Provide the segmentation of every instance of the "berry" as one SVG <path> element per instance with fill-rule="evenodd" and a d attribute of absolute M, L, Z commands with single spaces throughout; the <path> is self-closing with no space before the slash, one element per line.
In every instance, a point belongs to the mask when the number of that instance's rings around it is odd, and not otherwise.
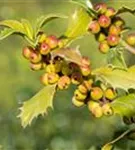
<path fill-rule="evenodd" d="M 102 108 L 103 114 L 107 116 L 113 115 L 113 111 L 110 105 L 110 104 L 107 103 L 103 105 Z"/>
<path fill-rule="evenodd" d="M 103 96 L 103 92 L 101 88 L 98 87 L 94 87 L 91 89 L 91 93 L 90 94 L 92 99 L 97 101 L 101 99 Z"/>
<path fill-rule="evenodd" d="M 81 83 L 83 79 L 82 76 L 80 72 L 74 72 L 73 74 L 72 72 L 71 78 L 71 82 L 76 85 L 80 84 Z"/>
<path fill-rule="evenodd" d="M 96 40 L 99 42 L 101 42 L 105 40 L 106 39 L 106 35 L 102 32 L 101 32 L 97 35 Z"/>
<path fill-rule="evenodd" d="M 78 90 L 83 94 L 85 94 L 89 91 L 88 90 L 85 86 L 86 85 L 81 84 L 78 86 Z"/>
<path fill-rule="evenodd" d="M 126 39 L 126 41 L 129 45 L 134 46 L 135 46 L 135 33 L 131 33 L 133 34 L 129 34 Z"/>
<path fill-rule="evenodd" d="M 77 71 L 75 72 L 80 71 L 80 69 L 78 65 L 72 62 L 69 63 L 69 67 L 71 71 L 72 72 L 74 72 Z"/>
<path fill-rule="evenodd" d="M 46 66 L 46 72 L 48 73 L 52 73 L 53 72 L 54 74 L 55 70 L 55 65 L 54 64 L 50 64 Z"/>
<path fill-rule="evenodd" d="M 104 53 L 104 54 L 108 53 L 108 52 L 110 48 L 107 42 L 102 42 L 99 44 L 99 48 L 100 52 Z"/>
<path fill-rule="evenodd" d="M 67 89 L 69 86 L 71 82 L 70 78 L 69 77 L 65 75 L 66 76 L 62 76 L 58 81 L 58 87 L 60 90 Z"/>
<path fill-rule="evenodd" d="M 85 66 L 89 66 L 90 65 L 90 61 L 88 57 L 87 56 L 83 56 L 82 59 L 82 65 Z"/>
<path fill-rule="evenodd" d="M 122 28 L 125 23 L 123 19 L 119 17 L 115 17 L 113 20 L 113 24 L 117 26 Z"/>
<path fill-rule="evenodd" d="M 93 81 L 94 80 L 91 79 L 83 81 L 83 83 L 82 84 L 86 87 L 88 91 L 90 91 L 92 87 Z"/>
<path fill-rule="evenodd" d="M 33 51 L 30 55 L 30 61 L 33 63 L 39 63 L 42 59 L 42 57 L 40 53 L 35 51 Z"/>
<path fill-rule="evenodd" d="M 107 5 L 104 3 L 98 3 L 94 5 L 94 9 L 99 13 L 101 14 L 105 13 L 107 9 Z"/>
<path fill-rule="evenodd" d="M 62 66 L 62 70 L 61 71 L 63 75 L 69 75 L 73 72 L 72 71 L 70 68 L 69 64 L 68 64 L 65 62 L 63 62 Z"/>
<path fill-rule="evenodd" d="M 27 47 L 23 48 L 22 54 L 26 59 L 30 59 L 31 54 L 34 50 L 30 47 Z"/>
<path fill-rule="evenodd" d="M 46 42 L 50 47 L 52 49 L 56 48 L 58 45 L 58 40 L 56 36 L 52 35 L 50 37 L 49 35 L 46 39 Z"/>
<path fill-rule="evenodd" d="M 54 64 L 56 74 L 57 73 L 59 73 L 62 69 L 62 62 L 60 61 L 56 61 Z"/>
<path fill-rule="evenodd" d="M 104 28 L 107 28 L 111 23 L 111 19 L 108 17 L 104 15 L 101 15 L 98 20 L 99 25 Z"/>
<path fill-rule="evenodd" d="M 114 16 L 116 12 L 114 8 L 110 7 L 108 7 L 105 13 L 106 16 L 110 17 Z"/>
<path fill-rule="evenodd" d="M 49 45 L 45 42 L 44 41 L 41 45 L 40 49 L 40 53 L 43 55 L 47 55 L 50 51 L 50 49 Z"/>
<path fill-rule="evenodd" d="M 93 34 L 97 34 L 100 30 L 100 26 L 98 22 L 99 21 L 92 21 L 89 25 L 88 30 L 92 32 Z"/>
<path fill-rule="evenodd" d="M 59 79 L 59 78 L 58 74 L 54 73 L 48 73 L 48 82 L 49 84 L 53 84 L 57 82 Z"/>
<path fill-rule="evenodd" d="M 32 63 L 30 64 L 30 68 L 35 71 L 41 70 L 43 68 L 43 64 L 41 62 L 39 63 L 34 64 Z"/>
<path fill-rule="evenodd" d="M 76 91 L 75 89 L 74 96 L 75 98 L 80 101 L 84 101 L 86 99 L 87 95 L 88 94 L 84 94 L 82 93 L 77 89 Z"/>
<path fill-rule="evenodd" d="M 115 35 L 111 35 L 113 34 L 109 35 L 107 38 L 107 41 L 110 46 L 114 46 L 118 45 L 120 39 L 119 36 Z"/>
<path fill-rule="evenodd" d="M 49 84 L 48 81 L 48 74 L 46 73 L 42 75 L 40 79 L 41 81 L 41 83 L 45 84 L 43 85 L 48 85 Z"/>
<path fill-rule="evenodd" d="M 84 106 L 84 102 L 82 101 L 78 101 L 74 96 L 72 99 L 73 106 L 74 104 L 76 107 L 80 107 Z"/>
<path fill-rule="evenodd" d="M 112 100 L 116 97 L 116 93 L 115 92 L 112 88 L 109 88 L 105 90 L 104 95 L 107 99 Z"/>
<path fill-rule="evenodd" d="M 37 42 L 42 43 L 46 40 L 47 35 L 46 37 L 46 33 L 45 35 L 44 33 L 40 35 L 39 40 L 39 41 Z"/>
<path fill-rule="evenodd" d="M 87 76 L 90 75 L 91 71 L 90 67 L 88 66 L 80 66 L 81 72 L 83 76 Z"/>
<path fill-rule="evenodd" d="M 121 28 L 117 26 L 113 25 L 112 24 L 109 28 L 109 34 L 115 35 L 119 35 L 121 31 Z"/>

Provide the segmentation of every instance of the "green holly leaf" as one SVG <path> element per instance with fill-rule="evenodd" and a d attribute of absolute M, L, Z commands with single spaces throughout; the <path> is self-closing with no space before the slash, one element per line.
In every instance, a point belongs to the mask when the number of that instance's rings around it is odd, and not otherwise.
<path fill-rule="evenodd" d="M 128 94 L 130 95 L 120 97 L 115 99 L 111 104 L 112 110 L 113 108 L 114 113 L 121 115 L 123 118 L 123 116 L 130 117 L 134 115 L 135 115 L 135 94 Z"/>
<path fill-rule="evenodd" d="M 109 143 L 109 144 L 104 145 L 101 149 L 102 150 L 112 150 L 113 149 L 113 145 Z"/>
<path fill-rule="evenodd" d="M 48 107 L 53 108 L 53 98 L 55 93 L 56 85 L 49 85 L 45 87 L 40 91 L 33 97 L 29 100 L 23 103 L 23 106 L 20 108 L 21 112 L 18 117 L 21 119 L 21 123 L 24 128 L 28 125 L 30 125 L 33 119 L 38 116 L 41 115 L 47 114 L 47 109 L 50 108 Z"/>
<path fill-rule="evenodd" d="M 11 35 L 16 32 L 14 31 L 16 30 L 14 30 L 10 28 L 3 28 L 5 29 L 1 30 L 0 35 L 0 40 L 2 40 Z"/>
<path fill-rule="evenodd" d="M 131 88 L 135 89 L 135 66 L 129 67 L 131 68 L 125 69 L 115 68 L 107 66 L 108 67 L 103 67 L 93 70 L 92 74 L 96 76 L 97 78 L 98 79 L 105 83 L 111 84 L 110 85 L 114 88 L 119 88 L 127 91 L 127 90 Z"/>
<path fill-rule="evenodd" d="M 119 8 L 116 14 L 117 15 L 128 12 L 129 13 L 133 14 L 134 16 L 135 14 L 135 9 L 132 9 L 126 6 L 121 6 L 123 7 Z"/>
<path fill-rule="evenodd" d="M 22 34 L 25 34 L 25 31 L 23 26 L 21 22 L 14 20 L 2 20 L 4 21 L 0 21 L 0 26 L 2 26 L 10 28 L 14 30 L 16 30 L 14 31 Z"/>
<path fill-rule="evenodd" d="M 21 21 L 25 31 L 26 36 L 30 39 L 33 40 L 34 36 L 34 32 L 33 28 L 31 24 L 28 20 L 24 19 L 21 20 Z"/>
<path fill-rule="evenodd" d="M 70 19 L 69 17 L 69 25 L 65 34 L 66 37 L 69 38 L 74 38 L 82 36 L 86 34 L 87 33 L 87 29 L 89 24 L 92 19 L 88 14 L 86 11 L 87 10 L 81 9 L 79 9 L 75 11 L 71 17 Z"/>
<path fill-rule="evenodd" d="M 41 29 L 44 25 L 50 21 L 55 20 L 53 19 L 63 18 L 67 18 L 67 16 L 60 14 L 50 14 L 48 15 L 42 16 L 37 19 L 35 25 L 35 38 L 36 38 Z"/>
<path fill-rule="evenodd" d="M 66 61 L 73 62 L 79 65 L 82 65 L 82 57 L 78 48 L 72 49 L 74 48 L 64 48 L 60 49 L 57 49 L 51 52 L 52 58 L 57 57 L 55 56 L 59 56 L 65 59 Z"/>

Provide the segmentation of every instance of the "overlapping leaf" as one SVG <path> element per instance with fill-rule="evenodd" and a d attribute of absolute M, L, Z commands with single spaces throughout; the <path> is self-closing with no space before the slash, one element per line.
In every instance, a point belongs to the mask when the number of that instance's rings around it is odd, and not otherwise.
<path fill-rule="evenodd" d="M 135 89 L 135 66 L 133 66 L 126 70 L 122 69 L 114 68 L 110 67 L 106 66 L 108 67 L 97 68 L 99 69 L 93 70 L 92 74 L 95 75 L 96 75 L 97 79 L 98 79 L 104 82 L 109 84 L 113 87 L 116 88 L 120 88 L 126 90 L 126 91 L 131 88 Z"/>
<path fill-rule="evenodd" d="M 0 40 L 2 40 L 11 35 L 16 32 L 14 31 L 16 30 L 14 30 L 10 28 L 4 28 L 0 33 Z"/>
<path fill-rule="evenodd" d="M 134 15 L 135 15 L 135 9 L 132 9 L 126 6 L 123 6 L 119 9 L 118 10 L 116 14 L 116 15 L 120 15 L 119 14 L 128 12 Z"/>
<path fill-rule="evenodd" d="M 55 92 L 56 85 L 50 85 L 45 87 L 40 91 L 33 97 L 29 100 L 25 102 L 24 103 L 22 107 L 20 108 L 21 112 L 19 116 L 17 116 L 21 118 L 21 120 L 22 126 L 25 127 L 28 125 L 30 125 L 33 119 L 39 115 L 43 115 L 47 113 L 47 109 L 50 107 L 51 108 L 53 108 L 53 99 Z"/>

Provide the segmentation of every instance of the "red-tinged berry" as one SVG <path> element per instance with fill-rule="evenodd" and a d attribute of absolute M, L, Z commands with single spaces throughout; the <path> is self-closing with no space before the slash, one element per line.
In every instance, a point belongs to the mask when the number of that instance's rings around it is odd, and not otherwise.
<path fill-rule="evenodd" d="M 107 28 L 111 23 L 111 19 L 108 17 L 104 15 L 101 15 L 98 20 L 99 25 L 104 28 Z"/>
<path fill-rule="evenodd" d="M 71 82 L 76 85 L 80 84 L 83 80 L 82 76 L 80 72 L 73 72 L 71 76 Z"/>
<path fill-rule="evenodd" d="M 33 64 L 33 63 L 30 64 L 30 68 L 35 71 L 37 71 L 43 69 L 43 65 L 40 61 L 40 63 Z"/>
<path fill-rule="evenodd" d="M 109 103 L 107 103 L 103 105 L 102 108 L 103 114 L 107 116 L 113 115 L 113 111 Z"/>
<path fill-rule="evenodd" d="M 50 51 L 50 49 L 49 45 L 45 42 L 44 41 L 41 45 L 40 49 L 40 53 L 43 55 L 47 55 Z"/>
<path fill-rule="evenodd" d="M 81 72 L 83 76 L 89 76 L 91 74 L 91 70 L 90 66 L 80 66 Z"/>
<path fill-rule="evenodd" d="M 105 15 L 109 17 L 113 17 L 116 13 L 116 10 L 113 8 L 112 7 L 108 7 L 105 13 Z"/>
<path fill-rule="evenodd" d="M 98 87 L 94 87 L 91 89 L 91 93 L 90 94 L 92 99 L 97 101 L 101 99 L 103 96 L 103 92 L 101 88 Z"/>
<path fill-rule="evenodd" d="M 111 25 L 109 28 L 109 34 L 115 35 L 119 35 L 121 31 L 121 28 L 119 26 Z"/>
<path fill-rule="evenodd" d="M 80 71 L 80 69 L 78 65 L 72 62 L 69 63 L 69 67 L 71 71 L 71 72 L 75 72 Z"/>
<path fill-rule="evenodd" d="M 94 11 L 95 9 L 98 13 L 102 14 L 105 13 L 107 9 L 107 5 L 104 3 L 98 3 L 94 5 Z"/>
<path fill-rule="evenodd" d="M 46 42 L 50 47 L 52 49 L 56 48 L 58 45 L 58 40 L 56 36 L 52 35 L 50 37 L 49 35 L 46 39 Z"/>
<path fill-rule="evenodd" d="M 48 73 L 48 83 L 51 84 L 55 84 L 59 79 L 59 75 L 55 73 Z"/>
<path fill-rule="evenodd" d="M 87 87 L 83 84 L 81 84 L 78 86 L 78 90 L 83 94 L 86 94 L 88 91 Z"/>
<path fill-rule="evenodd" d="M 39 63 L 42 59 L 42 57 L 40 53 L 35 51 L 33 51 L 30 56 L 30 61 L 33 63 Z"/>
<path fill-rule="evenodd" d="M 82 65 L 83 66 L 90 66 L 91 63 L 89 58 L 87 56 L 83 56 L 82 59 L 82 63 L 81 61 Z"/>
<path fill-rule="evenodd" d="M 23 48 L 22 54 L 26 59 L 30 59 L 31 54 L 34 50 L 30 47 L 27 47 Z"/>
<path fill-rule="evenodd" d="M 108 53 L 108 52 L 110 48 L 110 47 L 107 42 L 101 42 L 99 45 L 99 51 L 105 54 Z"/>
<path fill-rule="evenodd" d="M 82 101 L 79 101 L 74 97 L 73 96 L 72 101 L 73 105 L 77 107 L 81 107 L 85 105 L 86 104 Z"/>
<path fill-rule="evenodd" d="M 113 34 L 110 35 L 107 37 L 107 41 L 110 46 L 115 46 L 119 44 L 120 38 L 119 36 L 115 35 L 111 35 Z"/>
<path fill-rule="evenodd" d="M 93 83 L 93 80 L 91 79 L 87 80 L 84 80 L 82 84 L 86 87 L 88 91 L 90 91 L 92 87 Z"/>
<path fill-rule="evenodd" d="M 99 21 L 94 21 L 90 22 L 88 29 L 88 30 L 94 34 L 97 34 L 100 30 L 100 26 L 98 22 Z"/>
<path fill-rule="evenodd" d="M 106 36 L 103 32 L 99 32 L 101 33 L 97 34 L 96 39 L 98 42 L 102 42 L 102 41 L 106 40 Z"/>
<path fill-rule="evenodd" d="M 131 33 L 133 34 L 129 34 L 126 39 L 126 42 L 131 46 L 135 46 L 135 33 Z"/>
<path fill-rule="evenodd" d="M 66 89 L 68 88 L 71 82 L 70 78 L 69 77 L 65 75 L 66 76 L 62 76 L 58 81 L 58 85 L 57 83 L 59 89 L 61 90 Z"/>

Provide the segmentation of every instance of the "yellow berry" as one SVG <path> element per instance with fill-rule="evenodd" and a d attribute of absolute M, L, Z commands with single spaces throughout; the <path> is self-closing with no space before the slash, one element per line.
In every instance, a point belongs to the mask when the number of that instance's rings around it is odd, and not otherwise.
<path fill-rule="evenodd" d="M 97 101 L 101 99 L 103 96 L 103 92 L 101 88 L 97 87 L 93 87 L 91 90 L 91 94 L 90 92 L 91 96 L 91 97 L 93 100 L 97 100 Z"/>
<path fill-rule="evenodd" d="M 107 116 L 113 115 L 113 111 L 109 103 L 107 103 L 102 106 L 103 114 Z"/>
<path fill-rule="evenodd" d="M 82 101 L 78 101 L 74 96 L 72 99 L 73 106 L 74 104 L 76 107 L 80 107 L 84 106 L 84 102 Z"/>

